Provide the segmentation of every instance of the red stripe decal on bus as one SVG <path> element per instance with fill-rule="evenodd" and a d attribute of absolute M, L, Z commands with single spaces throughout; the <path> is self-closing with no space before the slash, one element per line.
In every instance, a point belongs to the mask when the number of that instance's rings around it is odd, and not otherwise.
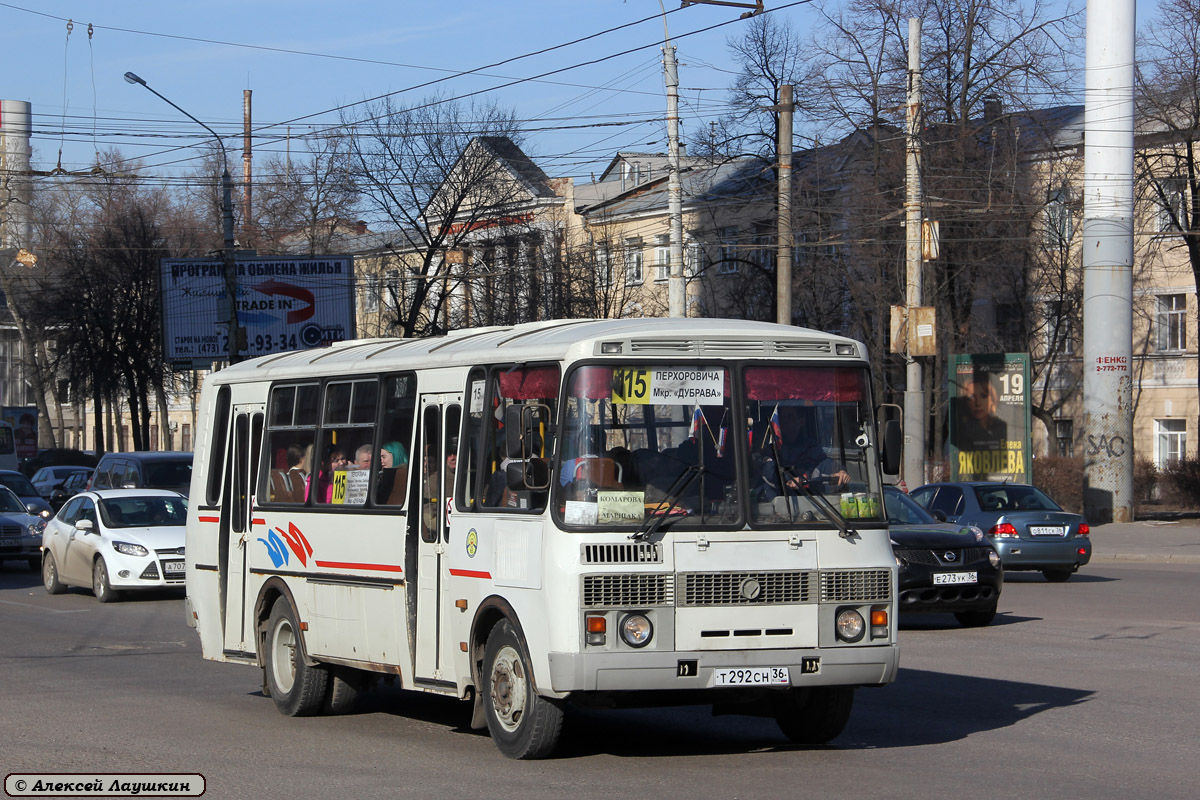
<path fill-rule="evenodd" d="M 478 571 L 455 569 L 450 569 L 449 573 L 453 576 L 488 579 L 492 579 L 490 573 L 485 571 Z"/>
<path fill-rule="evenodd" d="M 345 569 L 353 569 L 392 572 L 403 572 L 403 568 L 397 565 L 373 564 L 338 562 L 314 561 L 315 565 L 319 567 Z"/>
<path fill-rule="evenodd" d="M 217 523 L 221 522 L 219 517 L 205 517 L 203 516 L 198 518 L 199 523 L 200 522 Z"/>
<path fill-rule="evenodd" d="M 254 518 L 251 522 L 252 525 L 265 525 L 265 519 L 258 518 Z"/>

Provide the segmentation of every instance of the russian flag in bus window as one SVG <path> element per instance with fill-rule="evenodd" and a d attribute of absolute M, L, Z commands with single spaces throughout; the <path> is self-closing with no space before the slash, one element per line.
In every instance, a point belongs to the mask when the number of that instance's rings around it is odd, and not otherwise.
<path fill-rule="evenodd" d="M 770 417 L 770 426 L 775 442 L 782 442 L 781 425 L 778 410 L 778 405 L 776 405 Z"/>
<path fill-rule="evenodd" d="M 704 418 L 702 410 L 698 404 L 693 412 L 690 434 L 691 437 L 699 439 Z"/>
<path fill-rule="evenodd" d="M 716 449 L 718 458 L 723 458 L 727 439 L 728 426 L 722 426 L 719 431 L 719 436 Z"/>

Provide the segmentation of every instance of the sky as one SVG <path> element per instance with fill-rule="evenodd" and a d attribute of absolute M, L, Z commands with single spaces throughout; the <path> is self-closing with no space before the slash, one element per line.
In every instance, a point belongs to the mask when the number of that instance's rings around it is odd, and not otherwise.
<path fill-rule="evenodd" d="M 337 108 L 393 92 L 396 103 L 413 103 L 436 94 L 490 99 L 512 109 L 528 130 L 527 151 L 551 176 L 585 178 L 601 169 L 618 150 L 665 151 L 665 92 L 660 59 L 664 24 L 659 0 L 554 0 L 421 2 L 402 0 L 330 3 L 326 0 L 159 0 L 0 0 L 0 98 L 32 103 L 35 169 L 85 170 L 98 152 L 115 147 L 156 173 L 179 174 L 194 169 L 206 132 L 143 87 L 122 80 L 128 70 L 223 136 L 234 175 L 241 175 L 243 90 L 251 89 L 256 163 L 269 152 L 287 150 L 287 137 L 337 122 Z M 680 60 L 681 112 L 685 133 L 704 128 L 721 113 L 733 75 L 726 42 L 745 28 L 740 9 L 666 1 L 667 21 Z M 804 26 L 812 14 L 810 4 L 784 0 L 766 6 Z M 518 57 L 586 37 L 593 38 L 526 58 Z M 478 74 L 456 75 L 484 67 Z"/>

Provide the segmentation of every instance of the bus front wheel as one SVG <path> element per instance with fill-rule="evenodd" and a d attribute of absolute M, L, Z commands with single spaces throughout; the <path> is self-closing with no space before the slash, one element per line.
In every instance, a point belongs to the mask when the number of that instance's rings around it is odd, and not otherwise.
<path fill-rule="evenodd" d="M 280 712 L 287 716 L 308 716 L 321 711 L 325 697 L 328 675 L 324 668 L 308 666 L 304 661 L 295 613 L 287 601 L 282 599 L 275 601 L 268 623 L 264 667 L 270 694 Z"/>
<path fill-rule="evenodd" d="M 549 756 L 559 741 L 563 722 L 563 705 L 561 701 L 539 696 L 535 691 L 528 656 L 524 646 L 508 621 L 501 621 L 489 634 L 485 649 L 482 696 L 488 729 L 499 750 L 508 757 L 518 759 L 537 759 Z"/>
<path fill-rule="evenodd" d="M 811 687 L 788 690 L 776 711 L 776 720 L 782 732 L 793 742 L 812 745 L 826 743 L 838 736 L 846 727 L 853 704 L 854 687 Z"/>

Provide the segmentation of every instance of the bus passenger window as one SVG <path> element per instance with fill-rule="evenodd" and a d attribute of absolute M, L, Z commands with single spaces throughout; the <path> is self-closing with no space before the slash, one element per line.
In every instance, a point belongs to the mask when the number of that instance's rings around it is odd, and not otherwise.
<path fill-rule="evenodd" d="M 313 462 L 313 452 L 316 433 L 316 410 L 320 387 L 316 384 L 297 385 L 273 387 L 268 408 L 267 435 L 265 439 L 265 479 L 261 480 L 258 489 L 258 503 L 302 504 L 306 502 Z"/>
<path fill-rule="evenodd" d="M 379 461 L 374 442 L 376 414 L 379 384 L 376 379 L 328 383 L 326 387 L 319 461 L 313 493 L 315 503 L 342 506 L 363 506 L 367 503 L 373 476 Z"/>
<path fill-rule="evenodd" d="M 554 444 L 553 423 L 556 417 L 560 372 L 556 365 L 493 369 L 488 396 L 492 413 L 483 417 L 487 437 L 485 449 L 483 506 L 505 510 L 538 511 L 543 510 L 547 502 L 546 475 Z M 509 408 L 522 405 L 545 406 L 546 413 L 525 417 L 540 420 L 524 439 L 522 459 L 511 458 L 505 446 L 507 433 L 504 427 L 522 416 L 510 414 Z"/>
<path fill-rule="evenodd" d="M 383 412 L 380 430 L 379 472 L 375 485 L 374 501 L 375 505 L 401 506 L 405 503 L 409 472 L 413 425 L 415 410 L 416 380 L 413 374 L 390 376 L 384 381 Z"/>

